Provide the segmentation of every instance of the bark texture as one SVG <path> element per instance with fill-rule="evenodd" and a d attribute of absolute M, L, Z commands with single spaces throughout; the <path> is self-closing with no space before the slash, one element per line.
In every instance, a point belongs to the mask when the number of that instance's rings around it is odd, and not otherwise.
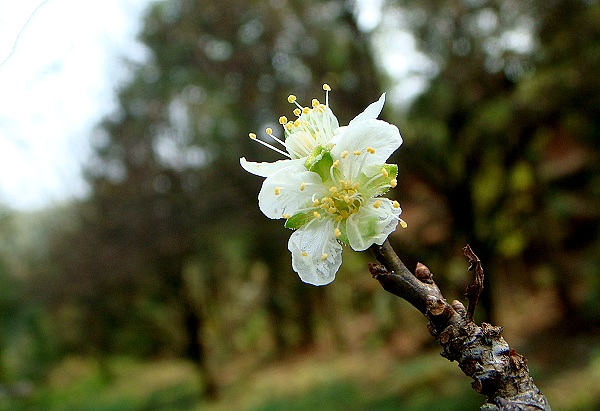
<path fill-rule="evenodd" d="M 475 280 L 467 289 L 468 309 L 459 301 L 447 302 L 433 279 L 433 275 L 427 267 L 421 263 L 417 264 L 414 274 L 408 271 L 387 240 L 383 245 L 373 245 L 371 249 L 380 264 L 369 264 L 369 271 L 385 290 L 408 301 L 429 320 L 428 330 L 443 348 L 442 356 L 451 361 L 456 361 L 463 372 L 473 379 L 472 386 L 475 391 L 486 396 L 486 401 L 480 409 L 484 411 L 527 411 L 552 410 L 545 396 L 539 391 L 530 375 L 525 358 L 510 347 L 501 335 L 503 328 L 484 323 L 479 326 L 472 321 L 475 305 L 483 288 L 483 271 L 481 263 L 468 245 L 463 251 L 471 264 L 468 271 L 475 271 Z"/>

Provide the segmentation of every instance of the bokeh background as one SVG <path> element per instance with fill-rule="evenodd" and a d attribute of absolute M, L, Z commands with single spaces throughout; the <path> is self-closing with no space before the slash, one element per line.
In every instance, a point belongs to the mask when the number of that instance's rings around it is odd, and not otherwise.
<path fill-rule="evenodd" d="M 592 410 L 600 408 L 600 19 L 600 4 L 595 0 L 388 0 L 374 1 L 310 0 L 174 0 L 148 2 L 138 23 L 141 54 L 119 58 L 119 80 L 109 98 L 115 108 L 97 116 L 93 130 L 79 133 L 73 140 L 87 147 L 79 169 L 84 183 L 73 197 L 29 210 L 3 205 L 0 215 L 0 410 L 475 410 L 484 400 L 470 389 L 470 380 L 444 358 L 427 332 L 425 319 L 410 305 L 382 291 L 365 269 L 371 255 L 344 249 L 344 263 L 333 284 L 320 288 L 303 284 L 292 270 L 286 244 L 291 232 L 260 214 L 256 201 L 262 179 L 242 171 L 238 158 L 270 162 L 281 157 L 246 138 L 249 133 L 277 127 L 280 114 L 292 117 L 289 93 L 308 105 L 312 98 L 324 98 L 321 84 L 331 84 L 330 105 L 343 125 L 387 90 L 387 104 L 380 118 L 399 126 L 405 142 L 391 160 L 399 165 L 398 186 L 388 195 L 400 201 L 409 228 L 392 233 L 390 240 L 409 268 L 420 261 L 428 265 L 448 299 L 461 298 L 470 277 L 461 249 L 468 242 L 483 262 L 487 277 L 476 320 L 503 325 L 509 345 L 527 357 L 533 376 L 556 410 Z M 54 92 L 57 99 L 71 90 L 66 82 Z M 73 110 L 86 101 L 71 99 Z"/>

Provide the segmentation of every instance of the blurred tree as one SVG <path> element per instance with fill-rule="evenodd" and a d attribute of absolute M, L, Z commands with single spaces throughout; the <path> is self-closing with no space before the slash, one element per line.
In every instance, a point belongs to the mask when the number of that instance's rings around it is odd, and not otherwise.
<path fill-rule="evenodd" d="M 440 5 L 434 2 L 417 0 L 393 3 L 402 9 L 417 36 L 420 48 L 438 67 L 427 88 L 411 107 L 405 151 L 402 157 L 403 168 L 413 176 L 410 191 L 412 200 L 423 203 L 430 216 L 417 230 L 421 239 L 411 247 L 438 250 L 439 264 L 453 264 L 452 253 L 469 241 L 483 261 L 491 281 L 520 281 L 531 286 L 540 282 L 535 274 L 549 268 L 554 274 L 569 315 L 578 311 L 570 297 L 582 273 L 581 267 L 598 267 L 591 260 L 590 247 L 597 247 L 598 227 L 597 188 L 598 128 L 598 81 L 594 73 L 598 73 L 598 3 L 582 1 L 516 2 L 511 0 L 493 1 L 450 1 Z M 493 300 L 489 294 L 481 296 L 487 320 L 493 320 Z M 449 225 L 439 223 L 440 215 L 451 220 Z"/>
<path fill-rule="evenodd" d="M 45 376 L 48 365 L 56 359 L 57 352 L 47 319 L 47 313 L 43 311 L 43 306 L 37 298 L 37 293 L 31 293 L 31 272 L 37 272 L 41 261 L 48 262 L 44 258 L 46 227 L 48 223 L 47 215 L 42 212 L 18 212 L 0 206 L 0 380 L 1 390 L 10 396 L 27 394 L 27 390 L 19 392 L 19 386 L 27 389 L 29 381 L 37 381 Z"/>
<path fill-rule="evenodd" d="M 570 326 L 582 329 L 600 325 L 600 285 L 598 281 L 600 237 L 600 80 L 597 74 L 600 70 L 600 4 L 595 1 L 555 1 L 536 5 L 540 18 L 537 30 L 540 46 L 535 72 L 520 83 L 514 99 L 522 108 L 530 130 L 534 131 L 529 151 L 533 161 L 535 180 L 538 188 L 536 206 L 537 229 L 533 239 L 528 242 L 530 256 L 537 257 L 537 266 L 553 272 L 561 301 Z"/>
<path fill-rule="evenodd" d="M 292 108 L 286 101 L 291 90 L 308 103 L 324 81 L 335 87 L 331 105 L 343 124 L 380 95 L 367 37 L 357 29 L 351 4 L 343 1 L 278 1 L 264 2 L 229 0 L 180 0 L 153 4 L 147 14 L 140 38 L 148 50 L 148 60 L 132 67 L 132 78 L 118 92 L 119 111 L 103 120 L 93 139 L 96 148 L 87 168 L 91 197 L 78 206 L 76 227 L 54 242 L 54 258 L 61 271 L 54 301 L 69 301 L 75 309 L 74 319 L 88 328 L 82 337 L 103 356 L 123 345 L 123 328 L 138 330 L 153 324 L 159 327 L 151 336 L 151 352 L 182 337 L 182 353 L 197 363 L 202 373 L 208 395 L 216 392 L 206 351 L 219 352 L 217 345 L 210 346 L 207 321 L 222 334 L 225 349 L 233 349 L 233 331 L 226 326 L 233 320 L 228 306 L 241 307 L 233 300 L 254 265 L 250 262 L 261 261 L 268 273 L 262 292 L 270 316 L 276 351 L 314 343 L 315 328 L 324 290 L 302 284 L 292 272 L 285 246 L 288 235 L 278 222 L 269 222 L 258 212 L 256 196 L 261 180 L 244 172 L 239 165 L 241 155 L 257 161 L 274 159 L 275 154 L 243 137 L 267 125 L 275 128 L 277 118 L 284 113 L 291 116 Z M 173 328 L 172 319 L 160 323 L 157 312 L 148 314 L 149 307 L 178 317 L 181 332 L 165 337 L 160 335 Z M 201 273 L 200 282 L 185 273 Z M 238 310 L 248 318 L 254 313 Z"/>

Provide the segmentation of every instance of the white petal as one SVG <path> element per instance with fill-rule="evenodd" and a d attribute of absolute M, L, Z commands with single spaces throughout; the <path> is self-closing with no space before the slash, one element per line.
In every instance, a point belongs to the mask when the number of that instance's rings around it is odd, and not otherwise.
<path fill-rule="evenodd" d="M 337 118 L 329 107 L 326 107 L 323 116 L 323 130 L 317 137 L 319 144 L 324 145 L 328 143 L 335 134 L 336 130 L 340 127 Z"/>
<path fill-rule="evenodd" d="M 296 159 L 305 158 L 310 155 L 317 144 L 315 138 L 305 131 L 296 131 L 298 132 L 291 133 L 286 137 L 285 142 L 286 151 L 291 155 L 291 157 Z"/>
<path fill-rule="evenodd" d="M 294 232 L 291 236 L 288 243 L 288 248 L 292 255 L 292 266 L 295 272 L 297 272 L 303 282 L 314 285 L 323 285 L 328 284 L 333 281 L 342 261 L 342 246 L 338 243 L 334 234 L 334 221 L 327 219 L 321 220 L 314 220 Z"/>
<path fill-rule="evenodd" d="M 339 158 L 342 152 L 347 151 L 351 153 L 358 151 L 368 156 L 364 162 L 360 162 L 364 168 L 363 172 L 368 176 L 380 171 L 378 166 L 378 170 L 370 170 L 369 166 L 384 164 L 393 152 L 397 150 L 402 143 L 402 138 L 397 127 L 381 120 L 369 119 L 348 126 L 331 141 L 335 144 L 331 151 L 334 158 Z M 373 148 L 374 154 L 366 154 L 366 148 Z M 350 177 L 355 177 L 353 171 L 348 171 Z"/>
<path fill-rule="evenodd" d="M 383 93 L 377 102 L 372 103 L 360 114 L 353 119 L 349 124 L 350 125 L 357 122 L 363 121 L 369 119 L 376 119 L 381 112 L 384 105 L 385 99 L 385 93 Z"/>
<path fill-rule="evenodd" d="M 391 232 L 395 230 L 398 223 L 398 217 L 401 213 L 401 209 L 393 207 L 393 202 L 386 198 L 371 198 L 366 204 L 361 207 L 357 213 L 351 215 L 346 222 L 346 232 L 350 246 L 356 251 L 362 251 L 367 249 L 373 244 L 382 244 Z M 377 209 L 372 205 L 379 201 L 380 205 Z"/>
<path fill-rule="evenodd" d="M 280 160 L 272 163 L 266 162 L 259 162 L 261 163 L 247 161 L 244 156 L 240 160 L 241 166 L 247 171 L 253 174 L 263 177 L 268 177 L 283 168 L 302 163 L 304 161 L 300 159 L 294 160 Z"/>
<path fill-rule="evenodd" d="M 313 172 L 307 171 L 303 164 L 299 164 L 287 167 L 280 170 L 265 179 L 259 194 L 259 208 L 266 216 L 272 219 L 277 219 L 282 218 L 284 214 L 294 215 L 299 210 L 311 206 L 315 198 L 321 198 L 327 195 L 327 188 L 323 184 L 320 176 Z"/>

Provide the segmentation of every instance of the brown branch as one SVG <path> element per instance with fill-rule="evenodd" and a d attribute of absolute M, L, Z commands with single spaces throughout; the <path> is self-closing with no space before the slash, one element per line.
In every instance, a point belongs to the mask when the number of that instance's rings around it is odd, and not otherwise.
<path fill-rule="evenodd" d="M 461 370 L 474 380 L 471 385 L 475 391 L 487 396 L 486 402 L 480 409 L 487 411 L 550 410 L 550 406 L 544 395 L 540 393 L 529 373 L 525 358 L 511 349 L 501 335 L 502 327 L 494 326 L 483 322 L 480 327 L 471 320 L 478 297 L 483 287 L 483 271 L 480 261 L 467 245 L 464 250 L 475 271 L 475 283 L 467 288 L 469 307 L 468 312 L 462 303 L 456 300 L 449 304 L 433 280 L 433 275 L 425 265 L 418 263 L 414 274 L 408 271 L 387 240 L 381 246 L 373 245 L 371 249 L 380 264 L 369 263 L 369 271 L 385 290 L 408 301 L 429 320 L 428 327 L 430 333 L 440 344 L 443 349 L 442 356 L 451 361 L 457 361 Z"/>
<path fill-rule="evenodd" d="M 475 271 L 475 276 L 474 283 L 467 287 L 466 293 L 465 295 L 469 303 L 466 317 L 468 321 L 472 321 L 474 316 L 475 308 L 480 295 L 483 289 L 484 274 L 481 262 L 472 250 L 468 243 L 463 249 L 464 255 L 469 259 L 470 265 L 467 271 Z"/>

